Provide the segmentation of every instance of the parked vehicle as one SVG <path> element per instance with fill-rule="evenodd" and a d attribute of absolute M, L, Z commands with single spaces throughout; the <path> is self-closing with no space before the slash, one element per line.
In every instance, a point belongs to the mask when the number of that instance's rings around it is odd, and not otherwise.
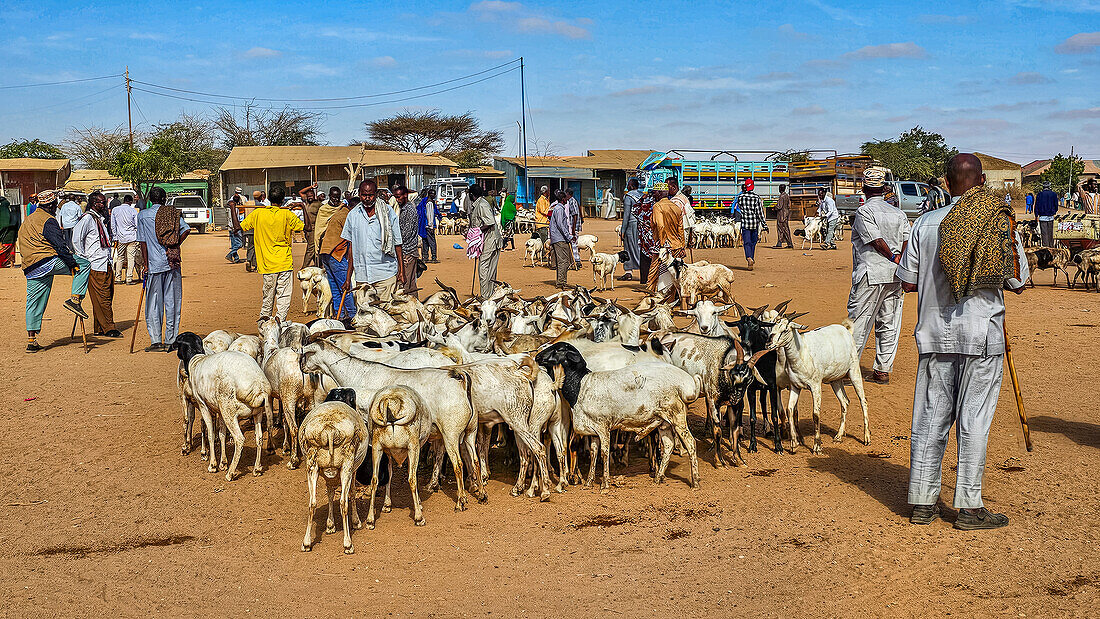
<path fill-rule="evenodd" d="M 922 206 L 928 195 L 931 188 L 925 183 L 910 181 L 903 181 L 889 180 L 886 185 L 897 195 L 899 208 L 906 214 L 909 219 L 916 219 L 922 212 Z M 837 208 L 841 215 L 849 217 L 866 201 L 863 194 L 835 196 Z"/>
<path fill-rule="evenodd" d="M 136 193 L 129 185 L 122 185 L 118 186 L 105 186 L 99 190 L 110 200 L 116 194 L 120 200 L 124 198 L 125 195 L 129 195 L 133 197 L 136 203 L 137 199 Z"/>
<path fill-rule="evenodd" d="M 200 196 L 190 195 L 183 196 L 175 196 L 168 199 L 168 205 L 174 206 L 180 210 L 184 220 L 188 225 L 195 228 L 198 233 L 205 233 L 212 220 L 212 214 L 211 210 Z"/>

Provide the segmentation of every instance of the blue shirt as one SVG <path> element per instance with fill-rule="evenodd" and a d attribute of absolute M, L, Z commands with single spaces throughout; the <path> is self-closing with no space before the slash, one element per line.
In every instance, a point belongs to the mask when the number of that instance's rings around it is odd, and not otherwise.
<path fill-rule="evenodd" d="M 137 237 L 139 241 L 145 244 L 148 258 L 148 273 L 153 274 L 170 271 L 165 249 L 158 241 L 155 230 L 155 218 L 160 205 L 155 205 L 139 212 L 137 216 Z M 190 228 L 181 217 L 180 222 L 180 230 L 181 234 Z"/>
<path fill-rule="evenodd" d="M 385 254 L 382 249 L 382 231 L 379 216 L 385 216 L 389 219 L 392 238 L 396 253 L 396 247 L 402 244 L 402 236 L 397 214 L 384 201 L 376 200 L 375 216 L 368 216 L 364 207 L 360 204 L 350 211 L 342 229 L 341 237 L 351 243 L 355 278 L 357 282 L 376 283 L 397 275 L 399 265 L 395 255 Z"/>
<path fill-rule="evenodd" d="M 74 227 L 81 216 L 83 212 L 79 204 L 71 200 L 61 205 L 57 218 L 62 229 L 70 229 Z"/>

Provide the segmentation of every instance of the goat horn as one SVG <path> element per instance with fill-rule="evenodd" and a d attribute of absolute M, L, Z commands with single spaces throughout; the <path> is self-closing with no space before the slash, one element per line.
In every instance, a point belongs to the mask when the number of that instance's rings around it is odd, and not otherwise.
<path fill-rule="evenodd" d="M 744 361 L 744 352 L 743 348 L 740 343 L 739 339 L 734 338 L 734 345 L 736 350 L 737 356 L 737 363 L 739 364 Z"/>
<path fill-rule="evenodd" d="M 750 308 L 753 317 L 760 317 L 767 308 L 768 304 L 755 308 Z"/>
<path fill-rule="evenodd" d="M 734 300 L 734 306 L 737 311 L 738 315 L 738 317 L 746 315 L 745 309 L 738 303 Z"/>
<path fill-rule="evenodd" d="M 785 311 L 787 306 L 791 301 L 791 299 L 789 299 L 776 306 L 775 311 L 780 314 L 781 314 Z"/>
<path fill-rule="evenodd" d="M 768 348 L 763 350 L 759 351 L 752 356 L 748 362 L 748 366 L 751 368 L 755 366 L 758 361 L 770 351 Z"/>

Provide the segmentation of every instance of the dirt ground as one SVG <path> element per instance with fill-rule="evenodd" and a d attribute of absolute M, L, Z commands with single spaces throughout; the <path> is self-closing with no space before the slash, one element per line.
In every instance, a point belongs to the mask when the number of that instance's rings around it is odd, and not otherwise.
<path fill-rule="evenodd" d="M 24 277 L 18 269 L 0 270 L 1 428 L 7 461 L 0 475 L 0 577 L 7 616 L 167 615 L 205 616 L 362 614 L 619 616 L 741 614 L 749 616 L 922 615 L 1093 615 L 1100 598 L 1098 478 L 1087 471 L 1100 446 L 1091 357 L 1100 318 L 1100 295 L 1051 287 L 1048 271 L 1022 296 L 1009 295 L 1009 324 L 1036 451 L 1025 453 L 1007 372 L 989 446 L 984 492 L 988 505 L 1011 516 L 1011 526 L 994 532 L 966 533 L 952 530 L 953 509 L 929 528 L 909 525 L 906 498 L 910 418 L 915 367 L 915 296 L 907 299 L 901 344 L 890 386 L 867 385 L 873 441 L 864 447 L 858 411 L 842 444 L 826 441 L 825 453 L 777 456 L 764 443 L 745 468 L 713 469 L 709 441 L 700 440 L 702 488 L 688 488 L 686 460 L 674 456 L 667 483 L 654 485 L 640 457 L 616 475 L 610 494 L 573 487 L 546 503 L 508 495 L 515 474 L 495 457 L 488 503 L 453 512 L 453 481 L 439 494 L 423 497 L 427 527 L 413 527 L 408 486 L 394 484 L 394 512 L 380 515 L 376 529 L 354 531 L 355 555 L 343 556 L 340 535 L 324 535 L 311 553 L 299 552 L 306 512 L 305 472 L 286 469 L 281 455 L 265 456 L 266 473 L 253 478 L 251 434 L 242 457 L 245 475 L 228 484 L 221 474 L 208 474 L 196 451 L 181 457 L 181 411 L 174 378 L 178 361 L 169 354 L 139 352 L 149 342 L 142 324 L 136 354 L 126 354 L 140 287 L 117 288 L 114 310 L 126 340 L 97 340 L 89 355 L 64 332 L 73 324 L 62 306 L 70 279 L 58 277 L 40 340 L 48 349 L 32 356 L 24 353 Z M 695 256 L 735 267 L 738 299 L 746 307 L 792 299 L 791 309 L 811 312 L 802 322 L 815 326 L 842 320 L 850 283 L 851 249 L 845 241 L 838 252 L 760 249 L 755 272 L 744 271 L 741 249 L 695 251 Z M 254 333 L 261 278 L 223 260 L 228 238 L 220 232 L 190 237 L 185 246 L 183 329 L 203 333 L 218 328 Z M 521 267 L 522 237 L 519 250 L 503 254 L 500 276 L 528 296 L 552 292 L 553 272 Z M 472 264 L 443 237 L 441 259 L 427 275 L 468 291 Z M 586 230 L 600 235 L 599 249 L 615 248 L 614 222 L 589 220 Z M 840 409 L 832 394 L 823 398 L 823 433 L 836 430 Z M 944 467 L 944 502 L 950 506 L 954 479 L 953 440 Z M 639 299 L 634 287 L 619 284 L 615 298 Z M 591 270 L 571 273 L 570 282 L 591 285 Z M 696 405 L 693 429 L 702 440 L 702 420 Z M 302 318 L 301 299 L 296 292 L 291 315 Z"/>

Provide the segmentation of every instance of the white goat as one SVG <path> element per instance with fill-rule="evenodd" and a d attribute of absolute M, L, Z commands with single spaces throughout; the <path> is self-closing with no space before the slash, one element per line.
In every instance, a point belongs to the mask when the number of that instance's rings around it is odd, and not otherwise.
<path fill-rule="evenodd" d="M 587 250 L 590 254 L 594 253 L 596 244 L 598 240 L 597 235 L 586 234 L 582 234 L 577 237 L 577 243 L 578 253 Z"/>
<path fill-rule="evenodd" d="M 593 252 L 591 255 L 591 262 L 593 273 L 593 277 L 594 287 L 598 290 L 607 290 L 609 280 L 610 282 L 610 289 L 614 291 L 614 273 L 620 261 L 620 254 L 612 254 Z"/>
<path fill-rule="evenodd" d="M 806 249 L 807 241 L 812 249 L 815 238 L 820 246 L 823 232 L 823 220 L 819 217 L 805 217 L 803 221 L 804 223 L 804 237 L 802 242 L 801 249 Z"/>
<path fill-rule="evenodd" d="M 719 295 L 728 303 L 734 303 L 733 286 L 734 277 L 732 270 L 725 265 L 708 263 L 703 261 L 687 264 L 682 259 L 673 257 L 662 247 L 659 258 L 667 264 L 677 284 L 681 300 L 695 306 L 697 299 L 705 295 Z"/>
<path fill-rule="evenodd" d="M 859 355 L 854 342 L 849 321 L 823 327 L 801 334 L 793 320 L 803 314 L 780 316 L 772 330 L 768 348 L 778 349 L 778 366 L 790 389 L 788 409 L 791 437 L 791 450 L 793 454 L 797 443 L 802 442 L 797 429 L 797 402 L 800 392 L 805 389 L 810 390 L 813 401 L 813 418 L 815 429 L 813 453 L 821 453 L 820 422 L 821 387 L 824 382 L 830 384 L 841 405 L 841 422 L 833 441 L 840 442 L 844 435 L 849 399 L 844 390 L 845 379 L 851 382 L 862 408 L 864 417 L 864 443 L 869 445 L 870 437 L 867 406 L 859 363 Z"/>
<path fill-rule="evenodd" d="M 534 268 L 536 260 L 541 260 L 543 248 L 543 243 L 541 239 L 536 237 L 537 238 L 530 238 L 525 241 L 525 254 L 523 264 L 523 266 L 527 266 L 527 261 L 530 260 L 530 266 Z"/>
<path fill-rule="evenodd" d="M 371 423 L 370 440 L 372 448 L 372 481 L 370 489 L 370 503 L 366 523 L 368 528 L 375 529 L 375 514 L 374 503 L 378 485 L 381 460 L 383 453 L 390 456 L 393 465 L 399 465 L 408 460 L 409 482 L 413 505 L 413 517 L 416 527 L 425 525 L 417 483 L 417 471 L 420 452 L 423 445 L 429 438 L 432 428 L 431 416 L 426 403 L 414 389 L 404 385 L 396 385 L 381 389 L 376 392 L 369 407 L 369 419 Z"/>
<path fill-rule="evenodd" d="M 711 336 L 718 335 L 732 335 L 721 319 L 721 314 L 734 307 L 733 303 L 729 304 L 718 306 L 708 299 L 702 299 L 697 302 L 693 308 L 679 312 L 694 318 L 694 324 L 689 328 L 688 332 Z"/>
<path fill-rule="evenodd" d="M 228 331 L 219 329 L 211 332 L 202 340 L 204 349 L 208 354 L 212 354 L 225 351 L 229 349 L 230 344 L 240 336 L 238 333 Z"/>

